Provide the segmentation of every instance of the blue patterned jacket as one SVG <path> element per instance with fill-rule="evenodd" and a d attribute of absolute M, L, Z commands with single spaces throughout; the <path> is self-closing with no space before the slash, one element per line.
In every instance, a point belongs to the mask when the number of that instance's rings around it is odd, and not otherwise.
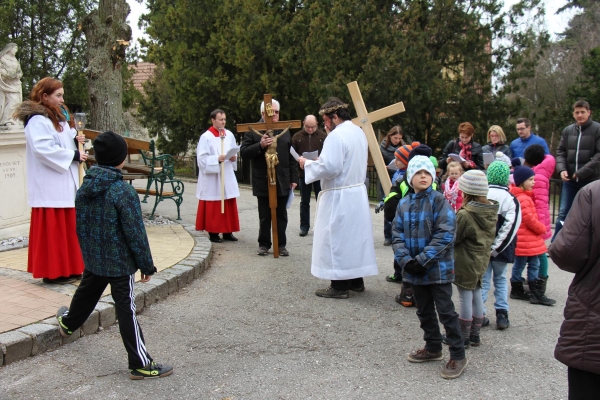
<path fill-rule="evenodd" d="M 96 275 L 108 277 L 118 277 L 131 275 L 139 269 L 144 275 L 151 275 L 156 271 L 152 257 L 143 220 L 139 198 L 134 188 L 123 180 L 122 172 L 117 168 L 105 166 L 94 166 L 87 172 L 82 185 L 77 192 L 75 203 L 77 218 L 77 232 L 86 269 Z"/>
<path fill-rule="evenodd" d="M 430 188 L 420 193 L 410 193 L 400 200 L 392 226 L 393 230 L 393 246 L 395 259 L 402 268 L 412 259 L 416 260 L 427 269 L 427 273 L 421 276 L 415 276 L 403 271 L 403 280 L 414 285 L 426 285 L 450 283 L 454 281 L 454 251 L 453 244 L 455 237 L 455 214 L 451 207 L 442 194 Z"/>

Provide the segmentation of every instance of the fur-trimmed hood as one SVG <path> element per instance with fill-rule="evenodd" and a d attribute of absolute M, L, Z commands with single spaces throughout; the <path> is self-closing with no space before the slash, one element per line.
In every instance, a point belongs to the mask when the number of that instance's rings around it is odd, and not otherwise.
<path fill-rule="evenodd" d="M 48 112 L 45 106 L 41 104 L 28 100 L 18 105 L 16 110 L 14 114 L 13 113 L 13 118 L 23 121 L 24 126 L 26 126 L 30 118 L 36 115 L 41 115 L 47 118 L 49 118 Z"/>

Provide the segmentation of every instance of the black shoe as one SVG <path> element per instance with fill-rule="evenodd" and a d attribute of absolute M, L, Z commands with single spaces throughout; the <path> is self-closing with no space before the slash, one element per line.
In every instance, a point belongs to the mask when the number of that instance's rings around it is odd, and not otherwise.
<path fill-rule="evenodd" d="M 501 330 L 508 328 L 510 324 L 508 317 L 508 310 L 499 309 L 497 310 L 496 311 L 496 319 L 497 327 L 500 331 Z"/>
<path fill-rule="evenodd" d="M 482 326 L 481 324 L 482 327 L 486 327 L 490 325 L 490 321 L 485 315 L 483 318 Z"/>
<path fill-rule="evenodd" d="M 224 233 L 223 236 L 223 240 L 232 241 L 238 241 L 238 239 L 231 233 Z"/>
<path fill-rule="evenodd" d="M 531 290 L 531 296 L 529 300 L 531 304 L 540 304 L 548 306 L 553 306 L 556 302 L 555 300 L 548 298 L 542 293 L 542 288 L 543 280 L 536 280 L 538 281 L 529 282 L 529 286 Z"/>
<path fill-rule="evenodd" d="M 286 248 L 285 246 L 281 246 L 283 247 L 279 247 L 279 255 L 281 256 L 285 256 L 285 257 L 289 256 L 289 252 Z"/>
<path fill-rule="evenodd" d="M 392 239 L 385 239 L 383 245 L 386 246 L 391 246 L 392 244 Z"/>
<path fill-rule="evenodd" d="M 349 288 L 350 291 L 359 292 L 364 292 L 365 290 L 365 286 L 363 285 L 359 287 Z"/>
<path fill-rule="evenodd" d="M 72 277 L 60 277 L 55 279 L 43 278 L 43 283 L 50 284 L 69 284 L 75 281 L 76 279 Z"/>
<path fill-rule="evenodd" d="M 340 290 L 334 289 L 330 286 L 325 289 L 319 289 L 315 291 L 315 294 L 320 297 L 329 298 L 333 298 L 344 299 L 349 298 L 349 291 L 347 290 Z"/>
<path fill-rule="evenodd" d="M 527 301 L 530 299 L 530 295 L 525 292 L 523 286 L 523 282 L 515 282 L 511 281 L 511 285 L 512 289 L 511 288 L 510 298 L 512 299 L 523 300 Z"/>
<path fill-rule="evenodd" d="M 301 230 L 299 234 L 299 236 L 303 237 L 306 236 L 307 236 L 308 232 L 308 230 Z"/>
<path fill-rule="evenodd" d="M 68 337 L 72 335 L 73 331 L 70 330 L 63 324 L 62 319 L 68 312 L 69 308 L 67 306 L 64 306 L 60 307 L 56 314 L 56 316 L 58 323 L 60 335 L 64 337 Z"/>
<path fill-rule="evenodd" d="M 158 364 L 152 361 L 149 365 L 143 368 L 131 370 L 130 375 L 130 379 L 135 380 L 142 380 L 148 378 L 157 378 L 169 376 L 173 373 L 173 367 L 171 366 Z"/>
<path fill-rule="evenodd" d="M 209 233 L 209 240 L 212 242 L 217 243 L 221 243 L 222 241 L 222 239 L 220 238 L 218 233 Z"/>

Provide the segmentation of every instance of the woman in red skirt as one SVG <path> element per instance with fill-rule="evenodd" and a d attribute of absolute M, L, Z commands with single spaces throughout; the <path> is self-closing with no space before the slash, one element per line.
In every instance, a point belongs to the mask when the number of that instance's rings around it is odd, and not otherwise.
<path fill-rule="evenodd" d="M 31 92 L 30 101 L 25 101 L 18 106 L 15 117 L 23 121 L 26 139 L 26 168 L 28 184 L 28 202 L 32 209 L 29 240 L 28 272 L 32 273 L 34 278 L 43 278 L 44 283 L 70 283 L 82 275 L 84 265 L 76 232 L 75 195 L 79 185 L 78 162 L 87 160 L 87 155 L 79 153 L 76 143 L 85 141 L 84 136 L 78 137 L 64 103 L 63 95 L 64 91 L 62 82 L 52 78 L 44 78 L 37 83 Z"/>

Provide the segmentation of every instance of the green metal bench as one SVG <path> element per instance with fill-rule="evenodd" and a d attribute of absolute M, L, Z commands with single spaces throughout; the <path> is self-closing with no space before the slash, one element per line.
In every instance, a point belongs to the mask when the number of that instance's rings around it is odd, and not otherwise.
<path fill-rule="evenodd" d="M 154 140 L 148 141 L 123 137 L 128 145 L 128 157 L 123 168 L 125 179 L 129 173 L 129 177 L 137 179 L 147 179 L 147 183 L 146 188 L 136 188 L 136 192 L 143 195 L 142 203 L 147 203 L 147 199 L 150 195 L 155 197 L 155 203 L 150 218 L 153 219 L 157 207 L 160 202 L 166 199 L 170 199 L 174 201 L 177 207 L 177 220 L 181 220 L 180 213 L 180 206 L 183 200 L 184 186 L 183 182 L 175 178 L 174 173 L 174 160 L 172 156 L 168 154 L 157 154 Z M 85 138 L 93 140 L 102 132 L 87 129 L 84 132 Z M 131 163 L 131 156 L 132 154 L 141 156 L 142 163 Z M 96 163 L 92 150 L 87 162 L 88 167 Z"/>

